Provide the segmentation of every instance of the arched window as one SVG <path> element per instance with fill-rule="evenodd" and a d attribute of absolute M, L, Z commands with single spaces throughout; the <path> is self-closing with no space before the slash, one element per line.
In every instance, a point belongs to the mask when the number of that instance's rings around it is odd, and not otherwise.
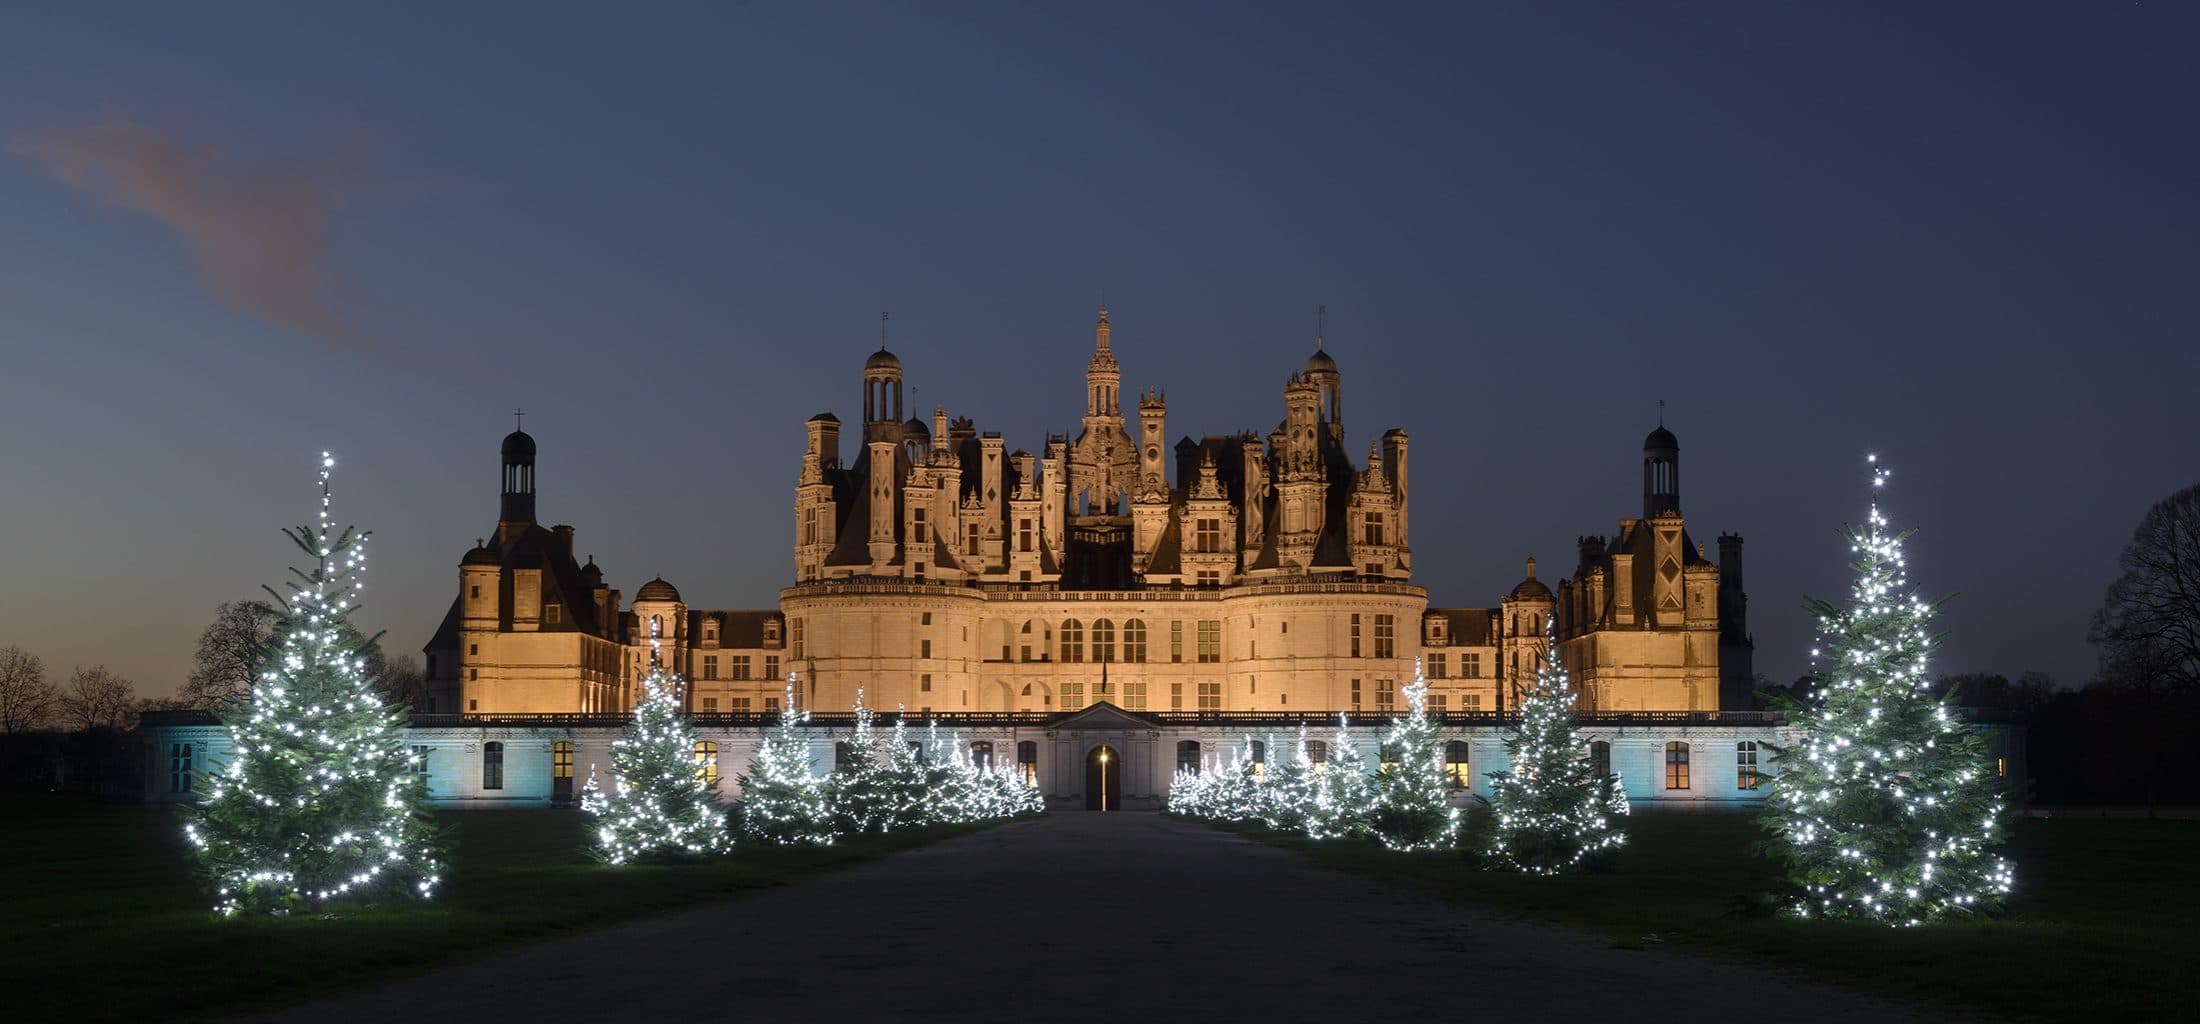
<path fill-rule="evenodd" d="M 1017 746 L 1017 764 L 1018 772 L 1027 784 L 1036 785 L 1036 768 L 1038 760 L 1038 744 L 1034 741 L 1020 741 Z"/>
<path fill-rule="evenodd" d="M 1685 742 L 1673 741 L 1665 745 L 1666 789 L 1686 789 L 1690 787 L 1689 766 L 1689 746 Z"/>
<path fill-rule="evenodd" d="M 1147 660 L 1147 628 L 1141 619 L 1130 619 L 1123 626 L 1123 653 L 1122 662 L 1143 663 Z"/>
<path fill-rule="evenodd" d="M 1609 742 L 1598 740 L 1590 743 L 1590 757 L 1594 774 L 1600 777 L 1606 777 L 1612 775 L 1611 764 L 1611 746 Z"/>
<path fill-rule="evenodd" d="M 703 784 L 707 786 L 715 785 L 719 780 L 718 759 L 718 744 L 712 741 L 699 740 L 693 744 L 693 756 L 698 768 L 698 775 Z"/>
<path fill-rule="evenodd" d="M 1759 788 L 1760 777 L 1757 770 L 1758 758 L 1758 745 L 1756 741 L 1742 741 L 1737 744 L 1737 788 L 1743 790 L 1755 790 Z"/>
<path fill-rule="evenodd" d="M 1542 633 L 1542 622 L 1540 614 L 1536 613 L 1532 613 L 1529 617 L 1529 630 L 1530 634 L 1540 636 Z"/>
<path fill-rule="evenodd" d="M 1449 741 L 1445 748 L 1446 770 L 1455 787 L 1463 789 L 1471 788 L 1470 744 L 1464 741 Z"/>
<path fill-rule="evenodd" d="M 1083 661 L 1083 628 L 1078 619 L 1066 619 L 1061 626 L 1060 639 L 1061 661 L 1065 663 L 1077 663 Z"/>
<path fill-rule="evenodd" d="M 482 777 L 482 789 L 504 789 L 503 773 L 504 761 L 504 743 L 492 741 L 483 744 Z"/>
<path fill-rule="evenodd" d="M 973 764 L 981 768 L 990 768 L 993 762 L 993 744 L 988 741 L 975 741 L 970 744 L 970 757 Z"/>
<path fill-rule="evenodd" d="M 1201 769 L 1201 744 L 1197 741 L 1179 741 L 1176 748 L 1177 754 L 1177 767 L 1179 771 L 1188 770 L 1197 774 Z"/>
<path fill-rule="evenodd" d="M 1094 621 L 1091 638 L 1093 661 L 1098 662 L 1109 662 L 1114 660 L 1115 628 L 1112 620 L 1103 618 Z"/>

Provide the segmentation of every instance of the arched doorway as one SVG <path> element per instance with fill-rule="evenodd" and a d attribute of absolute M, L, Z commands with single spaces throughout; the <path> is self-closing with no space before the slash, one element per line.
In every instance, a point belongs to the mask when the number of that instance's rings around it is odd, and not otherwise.
<path fill-rule="evenodd" d="M 1121 809 L 1122 787 L 1121 783 L 1122 761 L 1121 754 L 1108 745 L 1097 745 L 1088 754 L 1085 794 L 1085 809 L 1093 811 L 1117 811 Z"/>

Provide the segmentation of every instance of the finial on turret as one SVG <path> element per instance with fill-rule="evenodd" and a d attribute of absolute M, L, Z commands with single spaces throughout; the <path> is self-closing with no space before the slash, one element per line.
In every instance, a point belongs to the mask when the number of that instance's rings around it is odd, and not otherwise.
<path fill-rule="evenodd" d="M 1323 351 L 1326 314 L 1326 304 L 1317 304 L 1317 352 Z"/>

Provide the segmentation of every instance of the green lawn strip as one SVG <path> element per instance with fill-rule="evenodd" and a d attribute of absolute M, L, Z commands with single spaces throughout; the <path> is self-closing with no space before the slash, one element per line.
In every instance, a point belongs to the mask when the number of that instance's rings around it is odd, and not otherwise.
<path fill-rule="evenodd" d="M 586 860 L 588 819 L 579 813 L 535 810 L 446 812 L 456 840 L 442 895 L 434 901 L 341 908 L 339 918 L 216 919 L 188 866 L 174 809 L 92 804 L 49 798 L 9 798 L 0 805 L 9 822 L 8 843 L 0 846 L 0 991 L 9 992 L 10 1020 L 174 1019 L 273 1008 L 531 943 L 700 906 L 790 883 L 985 827 L 977 824 L 859 837 L 825 848 L 744 846 L 730 859 L 695 864 L 609 868 Z"/>
<path fill-rule="evenodd" d="M 1606 934 L 1617 948 L 1678 949 L 1801 972 L 1821 980 L 1960 1012 L 2043 1019 L 2120 1014 L 2144 1020 L 2200 1012 L 2200 821 L 2018 821 L 2008 847 L 2018 871 L 2018 891 L 2007 916 L 1908 929 L 1835 922 L 1800 921 L 1772 911 L 1763 896 L 1776 888 L 1778 866 L 1748 850 L 1761 832 L 1743 815 L 1647 813 L 1629 819 L 1630 840 L 1613 873 L 1538 878 L 1481 870 L 1459 854 L 1393 855 L 1371 844 L 1316 844 L 1296 835 L 1241 828 L 1231 830 L 1299 852 L 1326 866 L 1497 911 L 1503 916 L 1586 928 Z"/>

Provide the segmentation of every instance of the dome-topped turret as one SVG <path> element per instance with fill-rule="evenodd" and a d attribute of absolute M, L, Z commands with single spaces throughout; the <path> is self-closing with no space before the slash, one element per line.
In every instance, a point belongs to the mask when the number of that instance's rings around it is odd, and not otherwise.
<path fill-rule="evenodd" d="M 921 418 L 911 417 L 903 424 L 906 434 L 913 437 L 930 438 L 930 428 Z"/>
<path fill-rule="evenodd" d="M 1536 601 L 1549 602 L 1554 598 L 1548 586 L 1536 578 L 1536 560 L 1531 556 L 1526 561 L 1525 578 L 1510 591 L 1507 598 L 1508 601 Z"/>
<path fill-rule="evenodd" d="M 1325 373 L 1334 374 L 1339 372 L 1337 362 L 1324 349 L 1318 348 L 1316 352 L 1309 356 L 1304 367 L 1305 374 Z"/>
<path fill-rule="evenodd" d="M 537 453 L 536 441 L 528 434 L 523 431 L 515 430 L 503 439 L 501 449 L 502 456 L 507 463 L 523 461 L 531 462 Z"/>
<path fill-rule="evenodd" d="M 865 370 L 888 369 L 898 371 L 902 369 L 901 364 L 897 357 L 882 346 L 879 350 L 870 356 L 865 363 Z"/>
<path fill-rule="evenodd" d="M 477 545 L 464 554 L 461 561 L 461 566 L 488 566 L 493 567 L 501 564 L 498 556 L 478 540 Z"/>
<path fill-rule="evenodd" d="M 635 601 L 680 601 L 681 597 L 677 589 L 660 575 L 638 589 L 635 596 Z"/>
<path fill-rule="evenodd" d="M 1678 445 L 1676 436 L 1661 424 L 1647 435 L 1643 447 L 1644 451 L 1677 451 Z"/>

